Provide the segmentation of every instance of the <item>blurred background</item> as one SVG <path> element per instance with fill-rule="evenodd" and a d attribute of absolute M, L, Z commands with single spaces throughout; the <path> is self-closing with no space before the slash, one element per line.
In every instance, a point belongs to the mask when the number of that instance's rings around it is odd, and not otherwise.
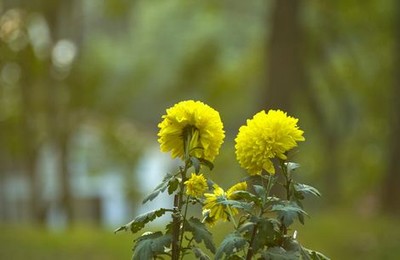
<path fill-rule="evenodd" d="M 0 0 L 0 228 L 0 259 L 54 259 L 130 259 L 133 237 L 130 233 L 113 235 L 113 229 L 128 222 L 137 214 L 170 201 L 165 196 L 142 208 L 141 201 L 174 164 L 169 155 L 160 153 L 157 141 L 157 126 L 165 109 L 182 100 L 190 99 L 201 100 L 220 112 L 226 132 L 226 139 L 210 177 L 226 188 L 245 175 L 234 158 L 234 139 L 240 126 L 262 109 L 279 108 L 298 118 L 306 138 L 293 160 L 303 165 L 296 176 L 299 181 L 318 187 L 323 197 L 306 199 L 306 208 L 311 216 L 304 226 L 298 225 L 298 239 L 307 247 L 321 251 L 334 259 L 393 259 L 400 254 L 400 115 L 400 58 L 400 2 L 392 0 L 378 1 L 318 1 L 306 0 L 252 1 L 230 0 L 211 1 L 77 0 L 64 1 L 42 0 Z"/>

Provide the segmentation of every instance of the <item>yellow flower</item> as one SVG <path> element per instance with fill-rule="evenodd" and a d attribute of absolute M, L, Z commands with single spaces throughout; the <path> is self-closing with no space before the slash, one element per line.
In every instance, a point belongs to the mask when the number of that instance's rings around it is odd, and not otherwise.
<path fill-rule="evenodd" d="M 237 199 L 237 197 L 235 193 L 237 191 L 243 191 L 247 190 L 247 183 L 245 182 L 241 182 L 236 184 L 235 185 L 228 189 L 226 193 L 229 200 L 233 200 Z"/>
<path fill-rule="evenodd" d="M 221 119 L 219 113 L 209 106 L 199 101 L 188 100 L 177 103 L 172 107 L 166 110 L 167 114 L 162 116 L 163 121 L 157 125 L 160 129 L 158 134 L 161 151 L 166 152 L 171 151 L 173 159 L 177 157 L 184 159 L 188 155 L 194 156 L 198 158 L 202 158 L 212 162 L 219 153 L 219 149 L 223 142 L 225 136 Z"/>
<path fill-rule="evenodd" d="M 191 178 L 184 182 L 186 183 L 184 183 L 186 186 L 186 194 L 193 197 L 199 197 L 203 195 L 204 193 L 208 188 L 207 181 L 203 174 L 198 175 L 194 173 L 192 173 L 191 176 Z"/>
<path fill-rule="evenodd" d="M 304 141 L 303 131 L 299 129 L 297 125 L 298 119 L 286 115 L 286 113 L 279 110 L 269 110 L 267 114 L 263 111 L 256 114 L 251 120 L 247 120 L 247 124 L 240 127 L 239 132 L 235 140 L 236 156 L 241 166 L 247 170 L 252 175 L 261 174 L 262 168 L 271 174 L 275 174 L 275 169 L 271 160 L 271 159 L 276 157 L 286 161 L 287 158 L 285 153 L 296 146 L 298 141 Z"/>
<path fill-rule="evenodd" d="M 213 193 L 205 193 L 204 195 L 206 199 L 204 202 L 203 210 L 209 210 L 209 212 L 208 217 L 215 220 L 215 221 L 220 219 L 224 221 L 228 220 L 228 214 L 226 211 L 227 206 L 219 202 L 226 200 L 226 194 L 224 190 L 216 184 L 215 184 L 213 185 L 214 189 Z M 233 208 L 231 208 L 232 212 L 232 214 L 236 214 L 237 213 L 237 209 Z"/>
<path fill-rule="evenodd" d="M 215 223 L 218 219 L 225 221 L 229 219 L 229 214 L 235 215 L 239 212 L 236 208 L 220 203 L 226 200 L 234 200 L 236 197 L 234 192 L 241 190 L 247 190 L 247 182 L 242 182 L 230 187 L 226 193 L 222 188 L 215 184 L 213 185 L 214 189 L 213 193 L 205 193 L 206 200 L 204 201 L 203 212 L 207 212 L 206 222 L 211 224 Z"/>

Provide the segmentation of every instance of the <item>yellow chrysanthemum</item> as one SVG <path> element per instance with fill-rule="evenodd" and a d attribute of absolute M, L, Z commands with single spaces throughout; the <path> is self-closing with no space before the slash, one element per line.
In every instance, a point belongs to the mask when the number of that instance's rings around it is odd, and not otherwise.
<path fill-rule="evenodd" d="M 223 204 L 218 203 L 227 199 L 225 191 L 220 187 L 215 184 L 213 185 L 214 189 L 213 193 L 205 193 L 204 195 L 206 199 L 205 199 L 204 203 L 203 210 L 209 210 L 209 212 L 208 217 L 215 220 L 219 220 L 220 219 L 224 221 L 228 220 L 228 214 L 226 211 L 227 206 Z M 237 209 L 233 208 L 231 208 L 232 214 L 237 214 Z"/>
<path fill-rule="evenodd" d="M 206 200 L 204 201 L 203 212 L 207 212 L 208 223 L 212 224 L 213 223 L 220 219 L 224 221 L 228 220 L 229 216 L 227 210 L 230 210 L 230 214 L 233 216 L 237 214 L 238 210 L 236 208 L 225 205 L 219 202 L 226 200 L 234 200 L 236 196 L 235 196 L 234 192 L 241 190 L 247 190 L 247 182 L 242 182 L 230 187 L 226 193 L 222 188 L 215 184 L 213 185 L 214 189 L 213 193 L 205 193 Z"/>
<path fill-rule="evenodd" d="M 241 166 L 247 170 L 252 175 L 261 174 L 262 168 L 271 174 L 275 174 L 275 169 L 271 160 L 271 159 L 276 157 L 284 160 L 287 159 L 285 153 L 296 146 L 298 141 L 304 141 L 303 131 L 299 129 L 297 125 L 298 119 L 286 115 L 286 113 L 279 110 L 269 110 L 267 115 L 264 110 L 256 114 L 251 120 L 247 120 L 247 124 L 240 127 L 239 132 L 235 140 L 236 156 Z"/>
<path fill-rule="evenodd" d="M 162 115 L 163 121 L 157 126 L 161 129 L 158 134 L 161 151 L 166 152 L 171 151 L 173 159 L 177 157 L 185 159 L 185 151 L 192 156 L 205 159 L 212 162 L 218 154 L 221 145 L 225 136 L 221 119 L 219 113 L 209 106 L 199 101 L 188 100 L 177 103 L 166 111 L 166 115 Z"/>
<path fill-rule="evenodd" d="M 198 175 L 194 173 L 192 173 L 191 176 L 191 178 L 186 181 L 185 182 L 186 190 L 186 194 L 193 197 L 199 197 L 203 195 L 204 193 L 208 188 L 207 181 L 203 174 Z"/>
<path fill-rule="evenodd" d="M 235 185 L 228 189 L 226 193 L 229 200 L 233 200 L 237 199 L 237 195 L 233 193 L 235 193 L 237 191 L 243 191 L 247 190 L 247 183 L 245 182 L 241 182 L 236 184 Z"/>

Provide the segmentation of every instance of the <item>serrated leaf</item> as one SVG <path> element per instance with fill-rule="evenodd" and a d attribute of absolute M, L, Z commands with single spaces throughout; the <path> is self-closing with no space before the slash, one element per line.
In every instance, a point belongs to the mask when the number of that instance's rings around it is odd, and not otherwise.
<path fill-rule="evenodd" d="M 259 250 L 265 246 L 269 246 L 274 243 L 274 242 L 279 235 L 278 221 L 277 223 L 276 220 L 272 219 L 261 218 L 256 221 L 257 225 L 257 233 L 254 240 L 252 245 L 255 251 Z"/>
<path fill-rule="evenodd" d="M 175 178 L 175 174 L 169 174 L 171 173 L 167 174 L 159 185 L 143 200 L 143 204 L 147 202 L 147 201 L 151 201 L 156 198 L 159 194 L 160 193 L 164 192 L 168 186 L 170 181 L 171 180 Z"/>
<path fill-rule="evenodd" d="M 205 224 L 200 221 L 199 219 L 192 217 L 191 217 L 186 223 L 185 227 L 186 231 L 191 232 L 195 241 L 198 243 L 200 243 L 203 241 L 207 249 L 208 249 L 213 253 L 215 253 L 215 246 L 212 239 L 212 233 L 208 231 L 208 230 Z"/>
<path fill-rule="evenodd" d="M 299 207 L 296 203 L 292 202 L 282 202 L 279 204 L 273 205 L 271 209 L 271 211 L 276 212 L 278 213 L 278 217 L 286 227 L 290 226 L 293 222 L 296 217 L 298 217 L 298 214 L 301 214 L 308 215 L 304 210 Z"/>
<path fill-rule="evenodd" d="M 179 180 L 177 178 L 173 178 L 169 181 L 168 186 L 168 194 L 170 194 L 170 195 L 176 190 L 177 190 L 179 184 Z"/>
<path fill-rule="evenodd" d="M 298 192 L 299 192 L 304 195 L 309 194 L 319 197 L 321 196 L 320 192 L 315 188 L 311 186 L 304 184 L 299 183 L 295 183 L 294 186 L 295 190 Z"/>
<path fill-rule="evenodd" d="M 171 234 L 164 234 L 161 232 L 156 232 L 146 235 L 144 235 L 138 238 L 133 249 L 133 260 L 151 259 L 155 256 L 164 253 L 166 248 L 171 244 Z"/>
<path fill-rule="evenodd" d="M 155 210 L 142 214 L 138 216 L 126 225 L 120 227 L 113 232 L 115 233 L 124 230 L 124 231 L 131 230 L 132 233 L 135 233 L 142 229 L 148 222 L 152 221 L 156 218 L 161 216 L 165 214 L 165 212 L 170 210 L 162 208 Z"/>
<path fill-rule="evenodd" d="M 301 257 L 300 252 L 286 251 L 284 248 L 275 246 L 276 247 L 271 247 L 266 250 L 262 251 L 262 255 L 263 259 L 268 260 L 296 260 L 301 259 Z"/>
<path fill-rule="evenodd" d="M 250 232 L 254 229 L 253 228 L 256 224 L 253 222 L 249 221 L 247 222 L 246 222 L 239 226 L 237 230 L 238 232 L 246 234 L 247 233 L 252 233 Z"/>
<path fill-rule="evenodd" d="M 191 248 L 196 258 L 202 260 L 210 260 L 210 257 L 201 250 L 201 249 L 197 247 L 193 247 Z"/>
<path fill-rule="evenodd" d="M 247 244 L 246 239 L 242 237 L 240 233 L 236 232 L 230 234 L 228 234 L 222 242 L 215 255 L 215 259 L 221 259 L 224 255 L 225 254 L 227 258 L 236 252 L 241 250 Z"/>
<path fill-rule="evenodd" d="M 330 260 L 330 258 L 319 252 L 302 247 L 302 255 L 304 259 L 319 260 Z"/>
<path fill-rule="evenodd" d="M 222 204 L 236 208 L 242 209 L 249 212 L 250 211 L 252 210 L 252 205 L 246 202 L 239 201 L 233 200 L 229 200 L 223 199 L 219 201 L 217 200 L 218 205 L 219 204 Z"/>

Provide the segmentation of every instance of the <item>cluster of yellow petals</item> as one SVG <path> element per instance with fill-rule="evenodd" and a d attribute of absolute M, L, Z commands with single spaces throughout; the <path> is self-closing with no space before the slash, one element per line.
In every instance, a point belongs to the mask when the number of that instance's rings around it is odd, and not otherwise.
<path fill-rule="evenodd" d="M 198 175 L 194 173 L 192 173 L 190 178 L 184 183 L 186 187 L 186 194 L 193 197 L 201 197 L 208 188 L 207 181 L 205 177 L 201 174 Z"/>
<path fill-rule="evenodd" d="M 230 187 L 226 193 L 222 188 L 215 184 L 213 186 L 214 190 L 213 193 L 204 193 L 205 198 L 206 198 L 204 202 L 203 211 L 208 213 L 208 224 L 212 224 L 216 222 L 214 221 L 221 220 L 225 221 L 229 219 L 229 213 L 232 216 L 236 215 L 239 211 L 235 208 L 221 203 L 223 201 L 236 199 L 235 191 L 246 190 L 247 188 L 247 182 L 242 182 Z"/>
<path fill-rule="evenodd" d="M 172 107 L 166 110 L 166 115 L 162 116 L 162 122 L 157 126 L 161 129 L 158 134 L 161 151 L 166 152 L 170 152 L 173 158 L 177 157 L 184 159 L 186 154 L 207 160 L 212 162 L 218 154 L 225 136 L 221 119 L 219 113 L 209 106 L 199 101 L 188 100 L 179 102 Z"/>
<path fill-rule="evenodd" d="M 248 173 L 252 175 L 261 174 L 263 169 L 271 174 L 275 174 L 275 169 L 271 159 L 274 158 L 279 158 L 283 160 L 287 159 L 285 153 L 293 148 L 297 146 L 297 142 L 304 141 L 303 132 L 297 125 L 298 119 L 287 115 L 285 112 L 278 110 L 269 110 L 266 114 L 264 110 L 256 114 L 251 120 L 247 120 L 247 124 L 240 127 L 239 132 L 235 140 L 236 156 L 241 166 L 248 171 Z"/>

